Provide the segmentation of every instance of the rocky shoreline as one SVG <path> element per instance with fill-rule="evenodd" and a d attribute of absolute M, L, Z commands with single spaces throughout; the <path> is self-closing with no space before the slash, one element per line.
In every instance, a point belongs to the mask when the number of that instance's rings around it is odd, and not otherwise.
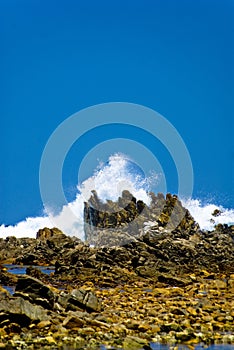
<path fill-rule="evenodd" d="M 8 237 L 0 240 L 0 282 L 2 286 L 16 286 L 13 296 L 4 287 L 0 288 L 0 349 L 99 349 L 102 344 L 111 349 L 151 349 L 152 342 L 171 344 L 172 348 L 179 344 L 185 344 L 191 349 L 198 344 L 234 344 L 234 226 L 217 225 L 213 231 L 202 231 L 186 209 L 181 204 L 177 197 L 171 195 L 151 194 L 152 202 L 149 207 L 134 198 L 128 191 L 124 191 L 122 197 L 116 202 L 101 203 L 94 192 L 89 202 L 85 204 L 84 214 L 86 242 L 74 237 L 67 236 L 57 228 L 51 229 L 45 228 L 38 231 L 36 239 Z M 3 264 L 27 265 L 26 275 L 12 275 Z M 55 266 L 55 271 L 47 275 L 34 267 L 35 266 Z"/>

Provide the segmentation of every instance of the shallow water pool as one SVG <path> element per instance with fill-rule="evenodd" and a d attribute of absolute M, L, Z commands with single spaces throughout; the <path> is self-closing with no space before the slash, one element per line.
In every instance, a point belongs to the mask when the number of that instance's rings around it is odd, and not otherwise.
<path fill-rule="evenodd" d="M 17 275 L 26 274 L 26 270 L 30 265 L 25 265 L 23 266 L 21 265 L 6 264 L 2 265 L 6 268 L 7 268 L 8 272 L 12 273 Z M 55 271 L 55 270 L 54 266 L 36 266 L 32 265 L 33 268 L 37 268 L 38 269 L 42 272 L 46 274 L 49 274 Z"/>

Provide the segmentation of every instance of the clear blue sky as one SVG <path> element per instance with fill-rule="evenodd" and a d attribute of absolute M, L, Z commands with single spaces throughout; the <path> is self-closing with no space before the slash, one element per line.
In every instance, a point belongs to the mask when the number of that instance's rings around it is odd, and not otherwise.
<path fill-rule="evenodd" d="M 64 119 L 81 109 L 101 102 L 123 101 L 141 104 L 157 110 L 173 124 L 184 139 L 192 159 L 195 178 L 194 197 L 205 198 L 214 197 L 216 203 L 229 207 L 234 207 L 233 192 L 233 118 L 234 107 L 233 40 L 234 2 L 230 0 L 165 0 L 129 1 L 27 0 L 0 0 L 0 26 L 1 44 L 0 67 L 1 124 L 0 185 L 0 223 L 13 224 L 27 216 L 41 215 L 42 208 L 38 180 L 39 165 L 42 151 L 49 136 Z M 79 154 L 71 150 L 65 175 L 67 185 L 75 186 Z M 91 134 L 82 145 L 82 152 L 87 152 L 95 137 Z M 154 148 L 163 164 L 163 150 Z M 128 132 L 119 130 L 119 136 L 125 137 Z M 170 190 L 174 190 L 172 170 Z M 100 135 L 96 138 L 100 143 Z"/>

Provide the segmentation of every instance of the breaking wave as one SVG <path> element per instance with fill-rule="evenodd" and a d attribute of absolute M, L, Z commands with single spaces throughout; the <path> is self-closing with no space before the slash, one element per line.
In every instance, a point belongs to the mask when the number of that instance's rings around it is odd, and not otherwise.
<path fill-rule="evenodd" d="M 30 217 L 13 226 L 0 225 L 0 238 L 6 238 L 7 236 L 24 237 L 35 237 L 37 232 L 40 228 L 47 227 L 51 228 L 55 226 L 59 228 L 65 233 L 72 236 L 76 236 L 82 239 L 84 238 L 83 225 L 83 203 L 89 199 L 92 190 L 96 190 L 99 197 L 102 201 L 109 200 L 117 200 L 123 190 L 127 189 L 138 199 L 143 200 L 146 204 L 150 205 L 150 199 L 147 193 L 151 190 L 157 188 L 157 185 L 160 181 L 160 175 L 156 174 L 146 177 L 141 169 L 135 162 L 125 155 L 121 154 L 115 154 L 110 157 L 107 163 L 100 163 L 99 167 L 95 170 L 93 175 L 77 186 L 77 192 L 75 200 L 63 207 L 60 213 L 56 215 L 48 208 L 44 211 L 48 214 L 40 217 Z M 222 223 L 230 224 L 234 224 L 234 209 L 226 209 L 220 206 L 211 203 L 207 204 L 203 204 L 200 199 L 182 199 L 182 203 L 190 212 L 202 229 L 208 230 L 212 230 L 216 224 Z M 220 215 L 214 216 L 211 214 L 217 209 Z"/>

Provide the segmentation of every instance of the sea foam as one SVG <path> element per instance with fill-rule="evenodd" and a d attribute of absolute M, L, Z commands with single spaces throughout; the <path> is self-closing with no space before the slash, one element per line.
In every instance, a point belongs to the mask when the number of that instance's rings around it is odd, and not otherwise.
<path fill-rule="evenodd" d="M 145 178 L 142 173 L 140 168 L 128 156 L 121 154 L 116 154 L 109 157 L 108 163 L 102 164 L 95 170 L 93 175 L 77 186 L 77 192 L 75 200 L 69 203 L 63 207 L 59 214 L 54 214 L 50 208 L 45 208 L 45 215 L 37 217 L 29 217 L 13 226 L 0 225 L 0 237 L 5 238 L 8 236 L 14 236 L 18 238 L 23 237 L 30 237 L 35 238 L 37 232 L 40 228 L 47 227 L 51 228 L 55 226 L 59 228 L 65 233 L 69 235 L 78 237 L 84 239 L 83 224 L 83 212 L 84 202 L 90 198 L 92 190 L 96 190 L 99 197 L 103 202 L 108 199 L 115 201 L 121 194 L 123 190 L 127 189 L 138 199 L 143 200 L 148 206 L 150 203 L 150 198 L 148 192 L 156 187 L 159 177 L 155 174 L 151 177 Z M 207 204 L 203 204 L 200 199 L 182 199 L 182 203 L 190 212 L 194 218 L 199 224 L 202 229 L 211 230 L 219 223 L 234 224 L 234 209 L 226 209 L 222 207 L 211 203 Z M 212 214 L 216 208 L 221 211 L 221 215 L 214 217 Z"/>

